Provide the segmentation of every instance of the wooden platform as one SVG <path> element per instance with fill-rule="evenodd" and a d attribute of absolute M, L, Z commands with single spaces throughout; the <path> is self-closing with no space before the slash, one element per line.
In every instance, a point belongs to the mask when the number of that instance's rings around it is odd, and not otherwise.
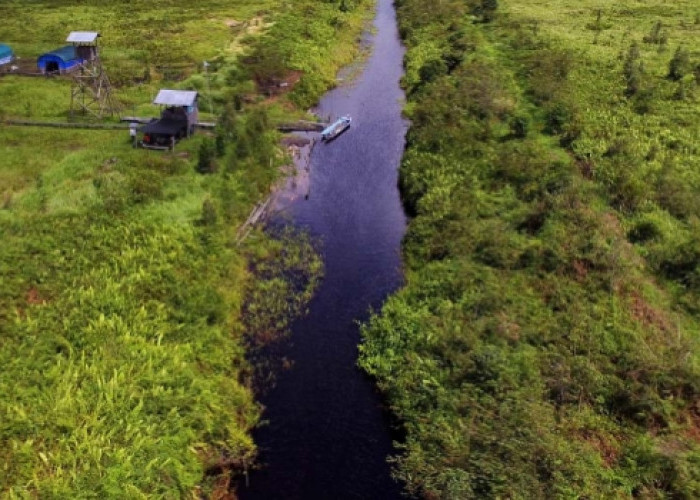
<path fill-rule="evenodd" d="M 304 120 L 300 120 L 295 122 L 286 122 L 278 124 L 277 127 L 278 130 L 284 132 L 292 132 L 296 131 L 305 132 L 320 132 L 324 130 L 328 125 L 327 123 L 315 122 L 308 121 Z"/>

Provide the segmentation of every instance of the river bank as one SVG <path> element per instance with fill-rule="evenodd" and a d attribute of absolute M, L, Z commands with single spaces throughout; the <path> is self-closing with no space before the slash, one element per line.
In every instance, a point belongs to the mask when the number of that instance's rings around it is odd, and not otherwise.
<path fill-rule="evenodd" d="M 410 492 L 425 498 L 697 498 L 700 493 L 700 347 L 700 279 L 699 200 L 695 186 L 700 185 L 698 143 L 700 100 L 687 90 L 697 89 L 700 33 L 692 0 L 682 0 L 669 10 L 663 1 L 621 1 L 609 9 L 597 2 L 560 0 L 538 4 L 525 0 L 470 2 L 446 0 L 428 5 L 422 0 L 398 1 L 401 30 L 407 45 L 405 84 L 411 128 L 400 174 L 403 198 L 412 216 L 403 245 L 407 282 L 362 329 L 361 366 L 376 378 L 407 433 L 394 467 Z"/>

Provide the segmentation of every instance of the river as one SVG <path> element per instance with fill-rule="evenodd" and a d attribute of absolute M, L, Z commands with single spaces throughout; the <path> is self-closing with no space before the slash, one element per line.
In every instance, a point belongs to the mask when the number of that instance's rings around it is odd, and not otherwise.
<path fill-rule="evenodd" d="M 379 309 L 387 296 L 402 284 L 400 245 L 407 224 L 397 186 L 398 168 L 403 151 L 407 124 L 401 115 L 404 95 L 399 85 L 404 50 L 400 42 L 392 0 L 378 0 L 373 35 L 368 35 L 372 50 L 360 75 L 325 95 L 316 111 L 321 116 L 338 117 L 349 113 L 354 120 L 351 128 L 329 144 L 318 143 L 310 157 L 309 198 L 288 193 L 285 209 L 288 223 L 307 230 L 320 240 L 326 275 L 309 307 L 309 314 L 293 324 L 290 341 L 284 345 L 284 355 L 293 361 L 293 367 L 278 374 L 276 386 L 261 397 L 265 410 L 263 417 L 268 423 L 254 432 L 263 468 L 249 474 L 248 485 L 239 485 L 238 494 L 242 500 L 311 499 L 399 499 L 402 487 L 392 480 L 386 459 L 393 451 L 391 428 L 374 385 L 356 366 L 360 338 L 358 322 L 367 319 L 369 308 Z"/>

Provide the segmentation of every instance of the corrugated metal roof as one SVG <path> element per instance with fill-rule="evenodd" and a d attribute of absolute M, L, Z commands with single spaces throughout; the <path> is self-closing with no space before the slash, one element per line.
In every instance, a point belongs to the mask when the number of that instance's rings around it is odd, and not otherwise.
<path fill-rule="evenodd" d="M 92 43 L 100 36 L 98 32 L 76 31 L 70 33 L 66 41 L 72 43 Z"/>
<path fill-rule="evenodd" d="M 193 91 L 167 90 L 160 90 L 153 103 L 156 104 L 171 106 L 192 106 L 195 102 L 197 98 L 198 92 Z"/>

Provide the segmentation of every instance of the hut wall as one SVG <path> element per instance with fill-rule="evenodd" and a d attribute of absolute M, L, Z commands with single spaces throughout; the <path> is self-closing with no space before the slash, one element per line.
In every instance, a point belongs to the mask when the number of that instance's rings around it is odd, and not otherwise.
<path fill-rule="evenodd" d="M 80 45 L 76 47 L 76 52 L 78 57 L 86 61 L 91 61 L 96 59 L 97 53 L 97 46 L 92 46 Z"/>
<path fill-rule="evenodd" d="M 84 62 L 76 53 L 75 47 L 71 46 L 67 46 L 42 55 L 38 58 L 37 63 L 38 69 L 43 73 L 58 71 L 58 72 L 63 73 L 70 71 L 80 66 Z"/>

